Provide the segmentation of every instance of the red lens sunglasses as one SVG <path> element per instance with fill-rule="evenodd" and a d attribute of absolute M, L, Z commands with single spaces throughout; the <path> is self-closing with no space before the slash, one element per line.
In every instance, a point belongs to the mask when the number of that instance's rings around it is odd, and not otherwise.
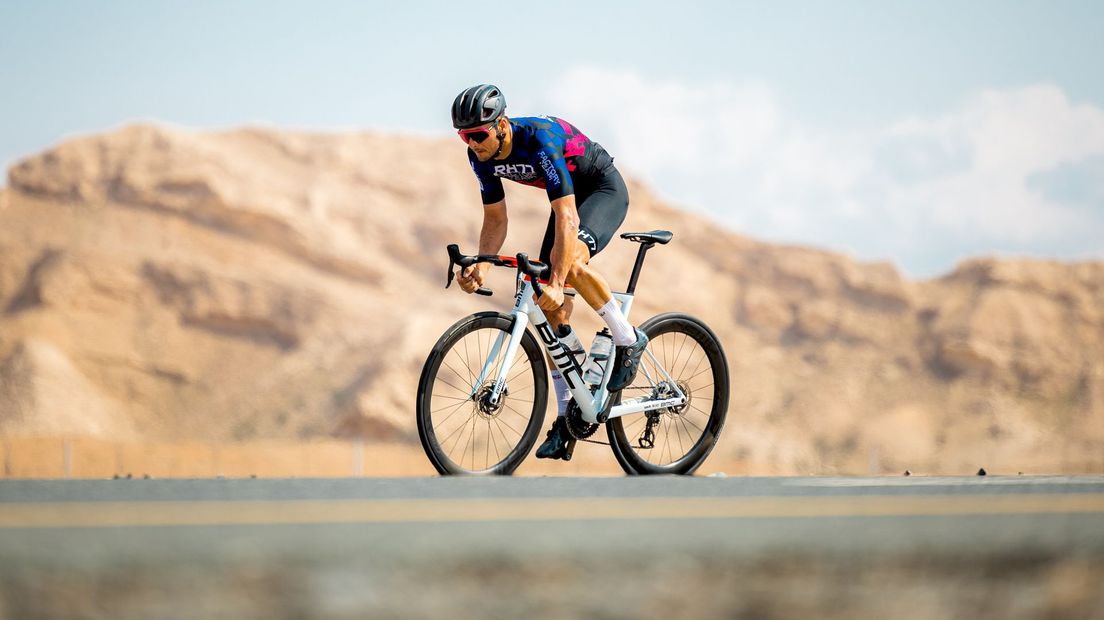
<path fill-rule="evenodd" d="M 466 144 L 471 140 L 473 140 L 477 143 L 483 143 L 491 134 L 490 127 L 485 127 L 483 128 L 470 129 L 462 130 L 458 130 L 458 134 L 461 140 Z"/>

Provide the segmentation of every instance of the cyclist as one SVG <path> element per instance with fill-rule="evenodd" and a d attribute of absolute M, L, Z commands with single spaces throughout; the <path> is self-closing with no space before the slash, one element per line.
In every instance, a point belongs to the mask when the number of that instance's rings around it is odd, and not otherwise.
<path fill-rule="evenodd" d="M 545 189 L 552 207 L 539 259 L 551 267 L 551 275 L 537 303 L 566 344 L 578 357 L 584 354 L 576 334 L 568 331 L 573 305 L 571 297 L 564 297 L 565 284 L 575 289 L 607 324 L 615 346 L 614 366 L 607 388 L 613 393 L 633 382 L 648 337 L 628 323 L 606 280 L 589 265 L 589 260 L 608 244 L 626 216 L 629 200 L 627 188 L 610 155 L 567 121 L 550 116 L 509 118 L 505 115 L 506 103 L 503 93 L 494 85 L 484 84 L 465 89 L 455 98 L 452 108 L 452 123 L 467 146 L 469 162 L 479 183 L 485 213 L 479 240 L 479 254 L 498 254 L 507 234 L 507 211 L 501 178 Z M 571 394 L 565 381 L 553 363 L 552 380 L 558 403 L 558 415 L 536 457 L 570 460 L 575 441 L 568 430 L 564 417 Z M 468 294 L 482 286 L 489 263 L 479 263 L 464 269 L 457 280 Z"/>

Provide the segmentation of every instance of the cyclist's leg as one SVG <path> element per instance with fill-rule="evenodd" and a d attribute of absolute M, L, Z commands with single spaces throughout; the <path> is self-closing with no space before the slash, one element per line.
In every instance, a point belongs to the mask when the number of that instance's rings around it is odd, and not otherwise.
<path fill-rule="evenodd" d="M 569 272 L 567 280 L 582 295 L 608 326 L 616 347 L 615 366 L 608 384 L 610 391 L 618 391 L 632 381 L 648 339 L 641 331 L 634 328 L 627 320 L 618 303 L 613 299 L 611 290 L 606 280 L 589 265 L 589 256 L 586 260 L 577 260 Z M 578 207 L 580 220 L 579 239 L 587 245 L 590 257 L 597 254 L 610 242 L 626 216 L 628 205 L 628 192 L 620 173 L 611 166 L 598 184 L 596 190 L 580 202 Z"/>
<path fill-rule="evenodd" d="M 591 192 L 580 188 L 576 195 L 580 224 L 576 247 L 571 250 L 572 265 L 567 274 L 567 283 L 574 288 L 594 310 L 598 311 L 612 301 L 612 292 L 608 283 L 602 275 L 589 266 L 590 259 L 604 249 L 612 239 L 625 218 L 628 206 L 628 192 L 620 173 L 611 165 L 601 180 Z M 540 256 L 542 261 L 549 262 L 554 238 L 553 218 L 550 218 Z"/>

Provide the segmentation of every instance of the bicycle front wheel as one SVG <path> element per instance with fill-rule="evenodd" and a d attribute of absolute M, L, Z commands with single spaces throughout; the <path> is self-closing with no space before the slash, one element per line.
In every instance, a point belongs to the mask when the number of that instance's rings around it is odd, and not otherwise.
<path fill-rule="evenodd" d="M 628 474 L 691 474 L 702 464 L 716 443 L 727 413 L 729 389 L 728 366 L 721 344 L 712 330 L 698 319 L 685 314 L 669 313 L 651 318 L 640 326 L 650 340 L 633 383 L 623 389 L 615 400 L 645 396 L 656 398 L 670 397 L 675 386 L 688 398 L 685 405 L 610 419 L 607 423 L 607 431 L 614 454 L 620 465 Z"/>
<path fill-rule="evenodd" d="M 418 388 L 416 411 L 418 430 L 422 445 L 429 459 L 440 474 L 509 475 L 518 467 L 535 445 L 542 427 L 547 397 L 547 368 L 540 348 L 530 331 L 524 331 L 515 359 L 506 361 L 506 351 L 514 321 L 512 317 L 495 312 L 485 312 L 470 316 L 454 324 L 437 342 L 424 365 Z M 502 365 L 508 363 L 509 367 L 505 390 L 496 402 L 491 397 L 493 386 Z"/>

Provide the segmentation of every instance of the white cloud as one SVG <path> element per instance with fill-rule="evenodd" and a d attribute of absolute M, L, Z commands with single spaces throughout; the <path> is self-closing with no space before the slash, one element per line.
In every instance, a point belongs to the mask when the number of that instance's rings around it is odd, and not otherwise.
<path fill-rule="evenodd" d="M 934 117 L 909 118 L 887 125 L 848 130 L 814 127 L 788 116 L 767 85 L 718 82 L 703 84 L 647 80 L 636 73 L 580 67 L 561 75 L 538 101 L 520 102 L 520 108 L 564 116 L 608 148 L 622 167 L 649 179 L 668 200 L 701 208 L 743 232 L 762 237 L 846 249 L 863 258 L 891 258 L 915 275 L 946 270 L 966 255 L 1013 253 L 1071 257 L 1104 253 L 1104 205 L 1066 200 L 1057 182 L 1100 188 L 1102 179 L 1073 177 L 1100 174 L 1104 147 L 1104 110 L 1091 105 L 1072 103 L 1061 89 L 1047 84 L 976 93 L 956 108 Z"/>

